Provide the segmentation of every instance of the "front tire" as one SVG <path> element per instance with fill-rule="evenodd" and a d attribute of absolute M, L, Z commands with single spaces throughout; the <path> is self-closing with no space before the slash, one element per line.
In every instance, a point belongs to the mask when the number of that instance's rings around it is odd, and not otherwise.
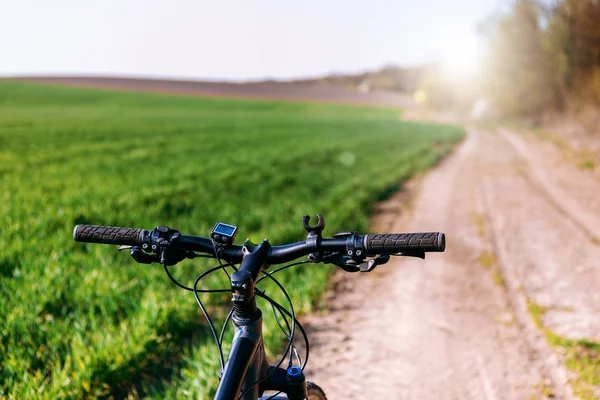
<path fill-rule="evenodd" d="M 308 400 L 327 400 L 326 396 L 323 390 L 317 385 L 312 382 L 307 381 L 306 384 L 307 386 Z"/>

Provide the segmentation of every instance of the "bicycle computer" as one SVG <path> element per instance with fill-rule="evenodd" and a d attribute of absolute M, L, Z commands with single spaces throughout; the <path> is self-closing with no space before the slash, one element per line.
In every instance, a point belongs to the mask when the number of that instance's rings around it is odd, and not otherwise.
<path fill-rule="evenodd" d="M 213 229 L 211 233 L 211 238 L 216 242 L 226 244 L 231 244 L 234 240 L 238 230 L 239 229 L 235 226 L 219 222 L 218 222 Z"/>

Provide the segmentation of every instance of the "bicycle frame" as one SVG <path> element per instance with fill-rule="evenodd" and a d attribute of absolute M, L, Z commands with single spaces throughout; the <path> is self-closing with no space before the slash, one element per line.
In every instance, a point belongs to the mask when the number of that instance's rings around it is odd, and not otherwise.
<path fill-rule="evenodd" d="M 292 373 L 284 369 L 269 366 L 264 348 L 262 333 L 262 313 L 256 305 L 254 290 L 256 280 L 265 267 L 265 262 L 270 246 L 269 241 L 265 240 L 257 246 L 248 241 L 243 246 L 243 257 L 239 270 L 231 276 L 232 300 L 234 307 L 233 320 L 235 331 L 231 350 L 214 400 L 229 400 L 238 399 L 241 393 L 246 392 L 242 398 L 244 400 L 256 400 L 264 391 L 269 390 L 281 391 L 287 394 L 289 400 L 298 400 L 305 399 L 307 395 L 306 383 L 303 373 L 295 369 Z M 255 384 L 268 374 L 272 374 L 269 378 L 259 384 Z"/>

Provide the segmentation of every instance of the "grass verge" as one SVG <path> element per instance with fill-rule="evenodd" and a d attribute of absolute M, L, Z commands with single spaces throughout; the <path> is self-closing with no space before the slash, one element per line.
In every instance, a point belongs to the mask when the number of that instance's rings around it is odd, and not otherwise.
<path fill-rule="evenodd" d="M 574 394 L 584 400 L 598 399 L 597 395 L 600 384 L 600 343 L 584 339 L 575 340 L 566 338 L 556 334 L 543 325 L 543 316 L 549 309 L 539 305 L 530 300 L 528 303 L 528 310 L 538 328 L 542 331 L 548 342 L 552 347 L 558 350 L 560 354 L 564 357 L 565 365 L 568 369 L 574 372 L 574 377 L 570 382 L 573 388 Z"/>

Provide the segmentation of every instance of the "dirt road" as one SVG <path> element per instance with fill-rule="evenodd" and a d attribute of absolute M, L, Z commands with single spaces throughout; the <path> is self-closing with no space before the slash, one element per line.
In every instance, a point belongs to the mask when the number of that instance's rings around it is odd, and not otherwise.
<path fill-rule="evenodd" d="M 566 173 L 563 166 L 549 165 L 537 145 L 507 131 L 492 132 L 470 129 L 464 142 L 457 152 L 424 178 L 408 224 L 399 219 L 394 231 L 446 231 L 448 243 L 446 253 L 429 255 L 425 261 L 406 259 L 379 268 L 376 274 L 339 275 L 336 290 L 330 296 L 331 310 L 328 314 L 310 319 L 312 348 L 307 377 L 322 385 L 330 399 L 482 399 L 573 398 L 572 390 L 567 381 L 572 380 L 577 392 L 582 384 L 563 366 L 565 356 L 548 344 L 541 330 L 547 328 L 566 337 L 596 339 L 600 338 L 600 305 L 597 288 L 600 283 L 598 261 L 600 254 L 595 233 L 593 204 L 582 197 L 573 197 L 573 185 L 593 185 L 600 194 L 599 181 L 591 181 L 575 168 Z M 564 183 L 556 178 L 566 174 L 571 177 Z M 599 394 L 586 386 L 587 393 Z M 535 315 L 532 310 L 544 310 Z"/>

